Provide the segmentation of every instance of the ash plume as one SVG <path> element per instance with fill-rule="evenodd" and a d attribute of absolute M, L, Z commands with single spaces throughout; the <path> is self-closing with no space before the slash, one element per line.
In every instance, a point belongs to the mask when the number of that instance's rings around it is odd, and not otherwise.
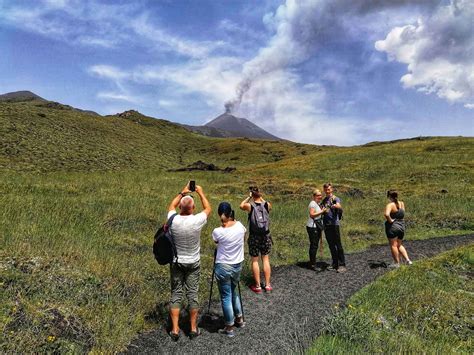
<path fill-rule="evenodd" d="M 286 0 L 285 4 L 279 6 L 275 13 L 266 15 L 264 19 L 267 25 L 274 29 L 275 33 L 266 47 L 260 49 L 258 55 L 244 64 L 241 82 L 237 85 L 235 97 L 225 103 L 226 112 L 230 113 L 238 111 L 243 98 L 255 81 L 272 72 L 294 66 L 304 62 L 323 45 L 345 30 L 344 15 L 361 15 L 389 8 L 393 8 L 408 5 L 415 5 L 433 8 L 440 2 L 431 0 L 382 0 L 378 1 L 358 0 L 347 1 L 343 0 Z"/>

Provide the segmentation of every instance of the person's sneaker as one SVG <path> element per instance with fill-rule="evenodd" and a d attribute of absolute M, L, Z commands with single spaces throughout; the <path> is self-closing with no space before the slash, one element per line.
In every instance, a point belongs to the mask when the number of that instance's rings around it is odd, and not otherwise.
<path fill-rule="evenodd" d="M 345 273 L 347 270 L 348 269 L 344 266 L 340 266 L 337 270 L 338 273 Z"/>
<path fill-rule="evenodd" d="M 269 293 L 273 291 L 273 289 L 271 285 L 266 285 L 265 288 L 264 288 L 267 293 Z"/>
<path fill-rule="evenodd" d="M 414 264 L 413 263 L 411 260 L 407 260 L 407 264 L 410 265 Z"/>
<path fill-rule="evenodd" d="M 255 293 L 260 294 L 262 293 L 262 288 L 260 286 L 252 285 L 248 287 Z"/>
<path fill-rule="evenodd" d="M 387 266 L 390 268 L 399 268 L 400 266 L 400 264 L 398 263 L 392 263 Z"/>
<path fill-rule="evenodd" d="M 219 329 L 218 332 L 220 334 L 226 335 L 228 337 L 234 337 L 235 335 L 235 331 L 233 330 L 228 330 L 224 328 L 223 329 Z"/>
<path fill-rule="evenodd" d="M 331 265 L 327 267 L 327 270 L 332 271 L 334 271 L 338 269 L 333 265 Z"/>

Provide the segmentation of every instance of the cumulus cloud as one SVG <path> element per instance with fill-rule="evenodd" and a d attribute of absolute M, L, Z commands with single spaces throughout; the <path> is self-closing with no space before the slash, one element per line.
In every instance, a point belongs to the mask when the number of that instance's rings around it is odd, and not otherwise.
<path fill-rule="evenodd" d="M 453 103 L 463 103 L 466 108 L 472 108 L 474 103 L 474 33 L 472 25 L 474 16 L 474 2 L 467 0 L 452 1 L 449 5 L 440 7 L 429 17 L 419 19 L 417 23 L 393 28 L 384 39 L 376 42 L 375 47 L 378 51 L 386 52 L 390 60 L 394 60 L 408 65 L 408 73 L 401 78 L 401 82 L 405 88 L 414 88 L 429 94 L 433 93 L 441 98 Z"/>

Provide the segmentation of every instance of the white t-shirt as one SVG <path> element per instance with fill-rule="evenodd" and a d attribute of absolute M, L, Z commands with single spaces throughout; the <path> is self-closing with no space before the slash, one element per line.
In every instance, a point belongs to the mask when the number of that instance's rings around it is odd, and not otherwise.
<path fill-rule="evenodd" d="M 308 213 L 309 213 L 311 208 L 313 208 L 314 209 L 316 213 L 321 212 L 321 209 L 319 205 L 313 200 L 309 203 L 308 209 Z M 306 226 L 310 227 L 315 228 L 316 226 L 314 220 L 320 220 L 321 218 L 322 220 L 322 215 L 320 215 L 313 220 L 310 216 L 308 219 Z"/>
<path fill-rule="evenodd" d="M 224 227 L 215 228 L 212 234 L 213 240 L 218 243 L 217 248 L 216 263 L 235 264 L 242 262 L 244 259 L 244 237 L 247 229 L 238 220 L 233 226 L 224 228 Z"/>
<path fill-rule="evenodd" d="M 193 215 L 188 215 L 184 216 L 177 214 L 173 220 L 171 227 L 171 231 L 177 251 L 178 259 L 178 263 L 194 263 L 200 261 L 200 235 L 202 229 L 207 222 L 207 215 L 203 212 Z M 168 219 L 177 212 L 174 211 L 168 211 Z"/>

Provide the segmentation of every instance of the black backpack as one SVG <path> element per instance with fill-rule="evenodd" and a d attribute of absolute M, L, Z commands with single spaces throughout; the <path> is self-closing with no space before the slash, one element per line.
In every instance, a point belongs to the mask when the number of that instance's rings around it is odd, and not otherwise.
<path fill-rule="evenodd" d="M 160 265 L 172 264 L 175 260 L 177 263 L 177 252 L 171 232 L 171 225 L 174 217 L 178 214 L 174 213 L 163 226 L 159 228 L 154 237 L 153 251 L 155 258 Z"/>

